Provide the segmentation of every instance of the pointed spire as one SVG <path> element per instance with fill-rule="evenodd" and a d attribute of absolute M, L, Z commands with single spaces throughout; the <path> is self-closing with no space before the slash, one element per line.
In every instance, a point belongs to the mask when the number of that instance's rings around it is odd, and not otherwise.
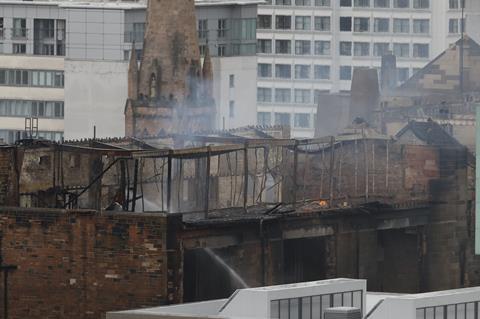
<path fill-rule="evenodd" d="M 135 42 L 133 42 L 131 52 L 129 65 L 128 76 L 128 98 L 134 100 L 138 99 L 138 78 L 139 74 L 137 58 L 136 50 L 135 46 Z"/>
<path fill-rule="evenodd" d="M 202 70 L 202 76 L 204 89 L 204 93 L 205 97 L 212 97 L 213 95 L 213 71 L 211 58 L 208 45 L 206 45 L 204 58 Z"/>

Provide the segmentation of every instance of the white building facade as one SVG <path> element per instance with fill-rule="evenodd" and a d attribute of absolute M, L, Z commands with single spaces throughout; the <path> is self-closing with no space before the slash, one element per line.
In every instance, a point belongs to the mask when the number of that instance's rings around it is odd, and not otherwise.
<path fill-rule="evenodd" d="M 258 69 L 257 96 L 258 124 L 263 125 L 279 124 L 290 125 L 294 137 L 313 137 L 319 93 L 331 92 L 333 93 L 350 91 L 353 69 L 359 67 L 380 68 L 382 55 L 391 50 L 397 56 L 398 82 L 401 83 L 460 38 L 461 4 L 460 0 L 267 0 L 268 4 L 261 5 L 258 10 Z"/>
<path fill-rule="evenodd" d="M 7 143 L 12 143 L 22 138 L 36 136 L 54 140 L 87 138 L 95 136 L 102 137 L 124 136 L 124 108 L 127 97 L 127 73 L 129 56 L 134 42 L 139 57 L 141 57 L 146 16 L 146 1 L 103 2 L 99 1 L 38 1 L 28 2 L 13 0 L 0 2 L 0 139 Z M 208 43 L 212 57 L 215 84 L 214 93 L 217 105 L 217 117 L 216 128 L 231 128 L 254 123 L 256 119 L 256 17 L 258 0 L 229 0 L 218 2 L 207 0 L 197 0 L 196 4 L 201 52 L 205 52 L 205 48 Z"/>

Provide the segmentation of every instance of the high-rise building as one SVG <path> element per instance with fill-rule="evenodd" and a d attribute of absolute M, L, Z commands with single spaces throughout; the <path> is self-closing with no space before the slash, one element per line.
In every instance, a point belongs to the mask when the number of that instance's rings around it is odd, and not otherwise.
<path fill-rule="evenodd" d="M 0 2 L 0 139 L 8 143 L 33 135 L 55 140 L 93 137 L 95 131 L 97 137 L 125 136 L 124 109 L 128 94 L 128 67 L 132 45 L 135 44 L 137 58 L 141 60 L 146 21 L 146 1 L 90 1 L 68 0 L 32 1 L 9 0 Z M 199 50 L 201 56 L 205 55 L 207 44 L 212 58 L 212 70 L 214 81 L 212 89 L 216 105 L 215 119 L 210 129 L 236 127 L 254 123 L 256 118 L 255 92 L 256 88 L 256 20 L 258 0 L 226 0 L 221 2 L 209 0 L 195 0 L 195 21 L 191 22 L 198 28 Z"/>
<path fill-rule="evenodd" d="M 381 63 L 381 56 L 390 51 L 397 57 L 398 79 L 399 84 L 405 81 L 418 70 L 460 38 L 461 28 L 461 0 L 269 0 L 258 8 L 258 46 L 257 115 L 259 125 L 280 124 L 291 125 L 293 136 L 313 136 L 318 99 L 325 92 L 338 93 L 350 91 L 353 68 L 364 67 L 380 69 Z"/>

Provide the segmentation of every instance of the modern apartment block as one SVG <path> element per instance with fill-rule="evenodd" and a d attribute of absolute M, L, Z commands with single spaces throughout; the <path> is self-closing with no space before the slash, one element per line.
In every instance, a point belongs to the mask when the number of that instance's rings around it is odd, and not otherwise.
<path fill-rule="evenodd" d="M 129 55 L 134 44 L 140 59 L 146 18 L 146 1 L 104 1 L 92 0 L 87 2 L 78 0 L 32 1 L 9 0 L 0 2 L 0 139 L 9 143 L 32 135 L 54 140 L 93 137 L 95 129 L 97 137 L 124 136 L 124 109 L 127 96 L 127 75 Z M 207 42 L 212 56 L 215 85 L 213 89 L 217 107 L 216 128 L 230 128 L 254 123 L 256 119 L 256 20 L 258 0 L 228 0 L 220 2 L 209 0 L 196 0 L 196 7 L 201 51 L 205 52 Z"/>
<path fill-rule="evenodd" d="M 461 28 L 461 0 L 269 0 L 258 8 L 258 70 L 257 93 L 258 124 L 265 125 L 276 124 L 291 125 L 293 136 L 313 137 L 315 119 L 319 94 L 327 92 L 337 93 L 349 91 L 354 67 L 380 68 L 381 56 L 391 50 L 397 56 L 398 78 L 399 84 L 405 81 L 418 70 L 460 38 Z"/>

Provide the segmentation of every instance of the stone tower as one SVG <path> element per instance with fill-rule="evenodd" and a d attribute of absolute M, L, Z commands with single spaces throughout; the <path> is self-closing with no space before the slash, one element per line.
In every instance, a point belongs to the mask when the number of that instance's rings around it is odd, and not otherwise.
<path fill-rule="evenodd" d="M 204 64 L 206 68 L 202 70 L 197 35 L 194 0 L 149 0 L 147 11 L 147 21 L 142 58 L 139 69 L 136 60 L 136 54 L 132 49 L 128 79 L 128 98 L 125 109 L 125 122 L 126 136 L 141 137 L 154 136 L 160 133 L 190 133 L 213 128 L 215 112 L 215 107 L 211 89 L 212 85 L 212 74 L 210 56 L 206 54 Z"/>

